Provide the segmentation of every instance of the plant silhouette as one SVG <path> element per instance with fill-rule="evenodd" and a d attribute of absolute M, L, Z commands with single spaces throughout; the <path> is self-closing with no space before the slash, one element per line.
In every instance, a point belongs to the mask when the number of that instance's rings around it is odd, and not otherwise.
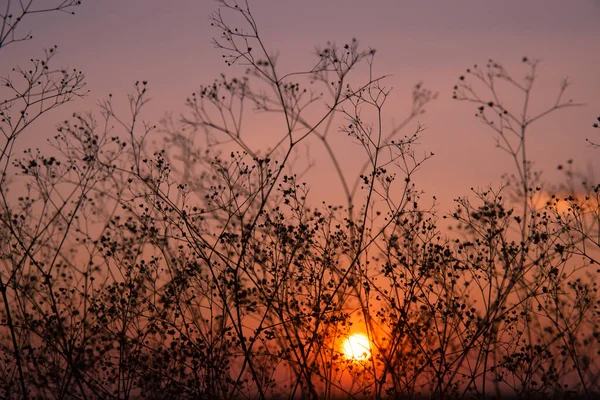
<path fill-rule="evenodd" d="M 565 98 L 569 82 L 560 84 L 554 105 L 531 114 L 531 93 L 540 63 L 523 57 L 524 79 L 517 78 L 496 61 L 467 69 L 454 86 L 453 98 L 471 106 L 513 164 L 500 186 L 474 190 L 446 215 L 425 204 L 414 174 L 434 155 L 416 150 L 423 128 L 415 120 L 437 96 L 421 84 L 415 84 L 404 120 L 391 130 L 382 123 L 391 90 L 372 68 L 376 52 L 353 39 L 341 45 L 325 43 L 307 68 L 285 72 L 268 48 L 248 3 L 222 0 L 210 20 L 218 35 L 214 40 L 228 66 L 242 65 L 247 72 L 235 79 L 222 75 L 186 99 L 187 111 L 180 120 L 166 119 L 158 126 L 143 122 L 142 115 L 150 95 L 147 81 L 135 82 L 124 112 L 110 98 L 100 103 L 99 113 L 77 114 L 62 122 L 44 150 L 12 151 L 34 122 L 52 109 L 86 94 L 82 72 L 52 69 L 56 47 L 4 79 L 0 107 L 2 142 L 0 189 L 0 397 L 7 398 L 103 399 L 374 398 L 595 398 L 599 396 L 600 306 L 596 281 L 600 254 L 600 186 L 567 161 L 561 186 L 543 182 L 527 151 L 532 125 L 552 113 L 566 112 L 577 104 Z M 339 206 L 312 198 L 302 173 L 313 166 L 297 156 L 308 142 L 322 146 L 346 202 Z M 1 23 L 0 48 L 32 36 L 19 34 L 18 25 L 31 12 L 70 11 L 79 1 L 60 1 L 38 8 L 9 1 Z M 243 123 L 250 112 L 273 115 L 278 134 L 258 146 Z M 340 132 L 363 151 L 356 174 L 344 170 L 337 142 Z M 357 332 L 369 338 L 370 354 L 355 358 L 343 354 L 344 339 Z M 504 100 L 502 86 L 520 93 L 521 102 Z"/>

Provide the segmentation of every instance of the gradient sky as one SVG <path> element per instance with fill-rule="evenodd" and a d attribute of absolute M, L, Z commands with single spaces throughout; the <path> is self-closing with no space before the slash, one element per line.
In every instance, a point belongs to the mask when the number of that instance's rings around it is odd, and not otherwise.
<path fill-rule="evenodd" d="M 500 61 L 518 77 L 525 73 L 520 61 L 523 56 L 540 59 L 538 91 L 534 92 L 534 104 L 549 105 L 561 79 L 568 76 L 573 83 L 567 95 L 586 106 L 558 112 L 532 129 L 531 156 L 538 166 L 547 170 L 546 177 L 553 180 L 556 165 L 570 158 L 576 159 L 581 168 L 588 168 L 600 175 L 600 151 L 586 146 L 585 137 L 600 139 L 600 131 L 591 129 L 591 125 L 600 112 L 600 1 L 596 0 L 326 0 L 254 0 L 249 3 L 268 47 L 280 52 L 282 67 L 289 68 L 299 64 L 310 65 L 315 46 L 328 40 L 343 43 L 356 36 L 363 45 L 378 49 L 375 64 L 377 74 L 391 74 L 386 83 L 394 88 L 387 113 L 388 122 L 402 119 L 413 84 L 421 81 L 440 96 L 418 121 L 427 127 L 421 142 L 421 151 L 433 151 L 436 155 L 417 176 L 419 186 L 449 206 L 452 198 L 467 194 L 470 187 L 498 183 L 503 172 L 511 171 L 508 157 L 495 147 L 490 131 L 473 117 L 475 107 L 451 100 L 452 88 L 460 74 L 474 63 L 484 64 L 490 58 Z M 14 44 L 2 50 L 0 64 L 2 76 L 14 65 L 26 65 L 27 60 L 40 55 L 43 47 L 59 46 L 58 64 L 84 70 L 90 92 L 87 97 L 47 117 L 38 132 L 29 132 L 31 143 L 38 142 L 38 136 L 53 134 L 47 128 L 76 110 L 93 110 L 97 101 L 112 93 L 123 98 L 135 80 L 149 80 L 153 100 L 143 116 L 156 123 L 166 112 L 181 113 L 186 98 L 203 83 L 209 83 L 221 72 L 241 76 L 243 68 L 227 68 L 210 40 L 220 33 L 211 28 L 208 17 L 218 6 L 213 0 L 85 0 L 74 16 L 62 14 L 32 16 L 21 26 L 21 32 L 32 30 L 34 39 L 25 43 Z M 328 183 L 315 181 L 313 193 L 327 189 Z M 349 143 L 345 151 L 350 160 L 357 147 Z"/>

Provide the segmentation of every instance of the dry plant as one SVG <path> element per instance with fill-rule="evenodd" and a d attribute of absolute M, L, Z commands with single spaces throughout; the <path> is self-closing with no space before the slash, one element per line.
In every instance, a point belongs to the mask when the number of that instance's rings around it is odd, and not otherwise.
<path fill-rule="evenodd" d="M 598 396 L 600 320 L 596 281 L 600 241 L 599 185 L 567 168 L 565 184 L 552 193 L 544 189 L 526 150 L 532 123 L 574 103 L 562 100 L 567 84 L 560 85 L 557 101 L 540 113 L 530 114 L 530 98 L 538 63 L 523 59 L 528 75 L 521 82 L 497 62 L 469 69 L 455 87 L 455 98 L 475 105 L 479 117 L 514 163 L 515 171 L 501 187 L 478 190 L 458 200 L 456 212 L 440 217 L 434 204 L 425 206 L 415 179 L 419 169 L 433 154 L 416 149 L 423 129 L 415 119 L 436 96 L 418 83 L 411 94 L 413 103 L 402 123 L 389 129 L 384 121 L 390 90 L 373 70 L 374 49 L 362 49 L 356 40 L 319 47 L 307 68 L 284 72 L 266 44 L 248 4 L 222 0 L 211 20 L 220 35 L 215 42 L 228 66 L 244 66 L 242 78 L 220 77 L 186 99 L 187 111 L 180 119 L 166 118 L 159 127 L 143 122 L 143 108 L 149 100 L 148 83 L 137 82 L 128 98 L 129 110 L 120 110 L 111 98 L 101 103 L 100 114 L 77 114 L 62 123 L 46 148 L 12 154 L 16 141 L 47 111 L 85 93 L 81 73 L 51 70 L 53 48 L 29 69 L 18 69 L 4 81 L 1 129 L 5 137 L 2 152 L 0 278 L 0 396 L 8 398 L 104 399 L 147 398 L 449 398 Z M 307 145 L 321 146 L 328 159 L 319 161 L 318 168 L 332 167 L 346 204 L 340 205 L 311 200 L 306 169 L 315 167 L 300 156 Z M 367 336 L 371 347 L 355 359 L 343 354 L 343 339 L 357 331 Z M 274 134 L 258 145 L 246 122 L 250 116 L 269 116 Z M 354 170 L 344 167 L 340 134 L 363 152 Z M 506 85 L 522 94 L 522 104 L 505 104 L 499 86 Z M 459 231 L 443 231 L 442 217 L 459 223 Z M 62 2 L 57 11 L 79 3 Z M 16 30 L 4 15 L 5 29 Z M 162 139 L 158 147 L 149 138 Z"/>

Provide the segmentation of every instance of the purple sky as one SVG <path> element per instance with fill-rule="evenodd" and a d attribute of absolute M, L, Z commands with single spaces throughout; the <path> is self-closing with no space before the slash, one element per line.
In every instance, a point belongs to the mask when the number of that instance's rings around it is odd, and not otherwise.
<path fill-rule="evenodd" d="M 568 76 L 573 83 L 567 95 L 586 106 L 560 111 L 533 128 L 530 149 L 537 166 L 547 170 L 546 177 L 552 179 L 556 165 L 570 158 L 576 159 L 581 168 L 590 168 L 600 176 L 599 151 L 587 147 L 585 137 L 600 139 L 600 132 L 590 127 L 600 112 L 600 1 L 596 0 L 380 0 L 326 0 L 278 1 L 256 0 L 250 4 L 269 49 L 280 51 L 282 68 L 310 64 L 315 45 L 331 40 L 342 44 L 354 36 L 364 45 L 378 49 L 375 64 L 377 74 L 391 74 L 385 84 L 394 87 L 387 114 L 388 122 L 401 119 L 413 85 L 421 81 L 440 96 L 418 121 L 426 126 L 420 149 L 437 154 L 417 176 L 420 186 L 431 195 L 437 195 L 448 207 L 453 197 L 468 194 L 469 187 L 498 183 L 503 172 L 511 171 L 508 157 L 495 147 L 490 131 L 473 117 L 474 107 L 451 100 L 452 88 L 458 76 L 474 63 L 484 64 L 490 58 L 500 61 L 520 78 L 525 72 L 519 59 L 523 56 L 540 59 L 538 91 L 534 91 L 534 104 L 549 105 L 561 79 Z M 200 84 L 209 83 L 221 72 L 239 76 L 244 69 L 226 68 L 219 52 L 211 43 L 211 37 L 220 34 L 209 26 L 208 16 L 218 7 L 212 0 L 86 0 L 73 17 L 65 14 L 32 16 L 23 24 L 21 32 L 31 30 L 35 38 L 29 42 L 12 45 L 2 50 L 0 65 L 2 76 L 14 65 L 25 65 L 28 59 L 40 55 L 43 47 L 59 46 L 58 64 L 82 69 L 87 77 L 90 96 L 46 118 L 46 124 L 53 124 L 76 110 L 91 110 L 99 100 L 112 93 L 123 98 L 135 80 L 149 80 L 153 100 L 143 117 L 156 123 L 168 110 L 176 115 L 183 110 L 183 102 Z M 326 181 L 314 181 L 313 193 L 329 187 Z M 345 150 L 350 160 L 357 147 L 349 143 Z"/>

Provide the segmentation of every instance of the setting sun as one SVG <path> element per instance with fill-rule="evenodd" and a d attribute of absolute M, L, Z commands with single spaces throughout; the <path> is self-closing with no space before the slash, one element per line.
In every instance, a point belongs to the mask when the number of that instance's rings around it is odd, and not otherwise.
<path fill-rule="evenodd" d="M 365 335 L 361 334 L 353 334 L 347 338 L 344 342 L 342 347 L 342 351 L 346 358 L 353 360 L 365 360 L 369 358 L 371 354 L 370 344 L 368 339 Z"/>

